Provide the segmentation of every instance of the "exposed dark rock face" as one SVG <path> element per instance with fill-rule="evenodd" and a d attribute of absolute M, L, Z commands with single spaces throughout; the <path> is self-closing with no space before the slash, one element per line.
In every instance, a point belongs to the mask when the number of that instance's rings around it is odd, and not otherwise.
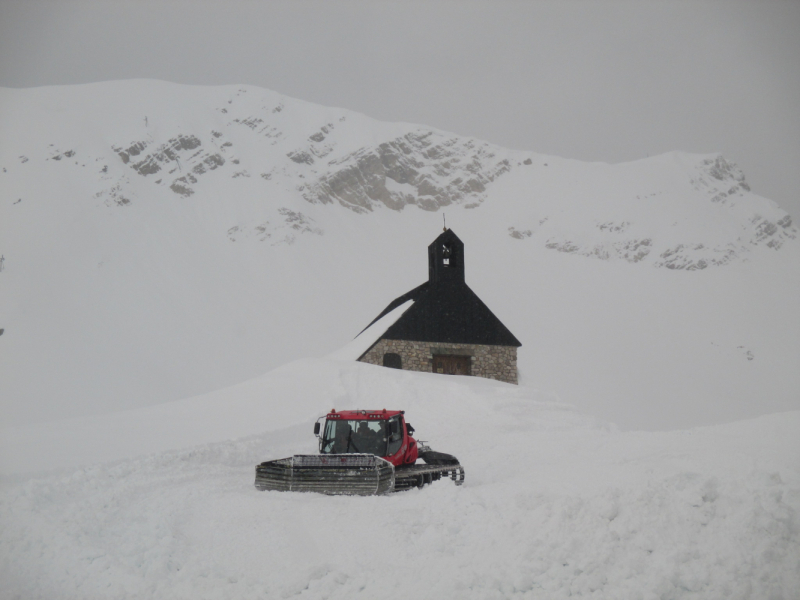
<path fill-rule="evenodd" d="M 314 163 L 314 159 L 308 152 L 302 151 L 297 151 L 295 152 L 290 152 L 287 156 L 293 161 L 300 164 L 306 164 L 310 165 Z"/>
<path fill-rule="evenodd" d="M 185 178 L 178 178 L 170 187 L 171 190 L 177 194 L 182 196 L 187 197 L 193 194 L 194 192 L 185 182 Z"/>
<path fill-rule="evenodd" d="M 557 251 L 608 260 L 620 259 L 635 263 L 646 259 L 654 266 L 677 270 L 701 270 L 711 267 L 725 265 L 743 257 L 756 245 L 778 250 L 788 240 L 797 238 L 797 232 L 789 215 L 777 217 L 773 211 L 768 218 L 755 212 L 747 221 L 741 223 L 741 230 L 724 241 L 719 240 L 711 243 L 690 242 L 676 243 L 645 237 L 635 237 L 636 224 L 628 221 L 616 222 L 612 221 L 596 223 L 596 227 L 602 235 L 600 242 L 591 235 L 583 236 L 577 231 L 574 236 L 552 235 L 545 241 L 545 247 Z M 707 197 L 711 203 L 724 205 L 734 211 L 740 203 L 749 201 L 744 196 L 751 190 L 739 167 L 721 156 L 706 158 L 695 165 L 696 174 L 690 181 L 693 188 Z M 509 231 L 511 236 L 518 239 L 531 236 L 512 227 Z M 663 192 L 655 192 L 637 199 L 648 199 L 658 197 Z"/>
<path fill-rule="evenodd" d="M 662 252 L 656 262 L 655 266 L 676 270 L 685 270 L 690 271 L 706 269 L 710 266 L 721 266 L 729 263 L 737 257 L 739 249 L 732 245 L 721 248 L 709 248 L 701 244 L 690 245 L 680 244 Z"/>
<path fill-rule="evenodd" d="M 745 180 L 744 174 L 736 164 L 727 160 L 722 155 L 702 161 L 697 167 L 700 176 L 691 182 L 698 191 L 710 193 L 712 202 L 726 203 L 728 198 L 750 191 L 750 187 Z"/>
<path fill-rule="evenodd" d="M 124 163 L 127 164 L 130 160 L 130 156 L 138 156 L 147 146 L 147 142 L 140 141 L 132 144 L 125 150 L 115 149 L 118 154 Z"/>
<path fill-rule="evenodd" d="M 744 174 L 738 166 L 721 156 L 702 161 L 698 166 L 700 176 L 692 181 L 696 190 L 709 194 L 711 202 L 727 205 L 733 205 L 737 198 L 743 197 L 745 192 L 750 192 L 750 186 L 746 183 Z M 739 239 L 743 248 L 749 245 L 764 245 L 773 249 L 780 249 L 787 239 L 795 239 L 798 231 L 792 225 L 791 217 L 787 215 L 773 221 L 756 213 L 750 220 L 752 227 L 748 236 Z M 728 247 L 714 249 L 720 258 L 709 259 L 710 264 L 727 264 L 738 252 Z"/>
<path fill-rule="evenodd" d="M 131 160 L 143 154 L 151 143 L 143 141 L 133 142 L 126 149 L 115 147 L 114 150 L 123 162 L 139 175 L 146 177 L 160 172 L 167 168 L 170 175 L 181 171 L 190 171 L 185 175 L 178 177 L 169 186 L 172 191 L 181 196 L 187 197 L 195 193 L 189 184 L 198 182 L 193 175 L 201 175 L 225 164 L 225 160 L 220 153 L 211 153 L 204 150 L 202 141 L 196 135 L 177 135 L 158 147 L 135 162 Z M 219 131 L 212 131 L 211 135 L 215 138 L 223 136 Z"/>
<path fill-rule="evenodd" d="M 359 147 L 351 142 L 348 133 L 337 135 L 340 129 L 350 127 L 347 114 L 327 118 L 307 133 L 304 142 L 271 156 L 268 162 L 248 150 L 244 167 L 227 172 L 231 178 L 249 177 L 249 173 L 258 173 L 265 181 L 284 182 L 311 203 L 336 203 L 357 212 L 368 212 L 381 205 L 398 211 L 411 204 L 432 212 L 453 203 L 475 208 L 485 199 L 488 184 L 512 168 L 507 152 L 482 142 L 420 127 L 402 135 L 390 131 L 374 143 Z M 214 110 L 224 121 L 203 131 L 174 134 L 162 143 L 153 140 L 151 131 L 136 140 L 112 148 L 121 160 L 135 175 L 148 178 L 154 175 L 178 196 L 187 197 L 195 193 L 200 177 L 227 164 L 240 165 L 240 157 L 232 155 L 234 143 L 238 145 L 242 135 L 255 137 L 261 145 L 266 137 L 270 146 L 287 143 L 296 124 L 285 120 L 283 102 L 253 104 L 246 89 L 241 89 Z"/>
<path fill-rule="evenodd" d="M 734 163 L 727 161 L 722 155 L 703 161 L 702 166 L 705 167 L 707 173 L 717 180 L 724 182 L 730 181 L 735 182 L 745 190 L 750 191 L 749 185 L 745 182 L 745 178 L 744 174 L 738 166 Z"/>
<path fill-rule="evenodd" d="M 532 236 L 532 231 L 528 229 L 529 230 L 521 230 L 523 231 L 518 230 L 514 227 L 509 227 L 508 229 L 510 237 L 517 239 L 524 239 Z"/>
<path fill-rule="evenodd" d="M 208 170 L 213 170 L 222 165 L 225 164 L 225 160 L 218 154 L 214 154 L 205 156 L 201 163 L 192 168 L 192 172 L 199 175 L 204 173 Z"/>
<path fill-rule="evenodd" d="M 426 210 L 436 210 L 444 206 L 469 200 L 483 202 L 486 185 L 510 169 L 510 160 L 497 157 L 492 146 L 467 139 L 449 137 L 430 131 L 420 131 L 380 144 L 376 147 L 361 149 L 331 164 L 332 170 L 304 188 L 303 195 L 308 201 L 326 203 L 336 201 L 347 207 L 360 212 L 372 210 L 378 202 L 394 210 L 400 210 L 407 205 L 414 204 Z"/>

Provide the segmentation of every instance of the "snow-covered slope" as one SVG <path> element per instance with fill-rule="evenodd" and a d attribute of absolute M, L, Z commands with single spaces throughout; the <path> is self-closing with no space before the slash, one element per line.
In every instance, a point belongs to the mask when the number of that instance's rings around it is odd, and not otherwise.
<path fill-rule="evenodd" d="M 148 80 L 0 92 L 0 330 L 1 427 L 151 405 L 230 386 L 300 357 L 325 355 L 349 341 L 393 299 L 427 279 L 426 247 L 440 231 L 443 216 L 466 244 L 467 282 L 522 342 L 519 361 L 522 380 L 625 427 L 664 428 L 718 422 L 800 407 L 800 327 L 795 304 L 800 292 L 800 246 L 792 219 L 775 204 L 752 193 L 739 169 L 723 157 L 674 153 L 620 165 L 591 164 L 498 147 L 421 126 L 381 122 L 344 110 L 316 106 L 253 87 L 189 87 Z"/>
<path fill-rule="evenodd" d="M 61 474 L 13 482 L 7 478 L 0 494 L 0 598 L 329 598 L 769 598 L 791 600 L 800 589 L 800 453 L 797 440 L 800 410 L 719 426 L 672 432 L 621 432 L 531 388 L 478 379 L 406 372 L 344 361 L 302 360 L 227 391 L 157 407 L 30 428 L 3 447 L 4 473 L 61 465 Z M 463 488 L 444 480 L 422 490 L 369 498 L 255 491 L 253 466 L 262 460 L 316 451 L 311 424 L 330 408 L 376 408 L 402 407 L 422 440 L 459 457 L 467 472 Z M 76 470 L 92 453 L 107 460 Z"/>

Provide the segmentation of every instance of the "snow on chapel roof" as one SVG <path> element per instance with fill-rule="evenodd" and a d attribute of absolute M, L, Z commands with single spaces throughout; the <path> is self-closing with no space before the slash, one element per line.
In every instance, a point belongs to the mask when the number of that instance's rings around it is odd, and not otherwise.
<path fill-rule="evenodd" d="M 338 350 L 326 356 L 326 358 L 337 360 L 357 360 L 382 337 L 386 330 L 394 324 L 413 303 L 413 300 L 408 300 L 374 321 L 355 338 L 349 343 Z"/>

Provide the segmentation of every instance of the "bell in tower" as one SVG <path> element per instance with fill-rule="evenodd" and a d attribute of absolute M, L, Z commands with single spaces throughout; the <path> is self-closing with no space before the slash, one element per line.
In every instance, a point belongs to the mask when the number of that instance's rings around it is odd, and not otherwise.
<path fill-rule="evenodd" d="M 431 284 L 456 281 L 465 282 L 464 259 L 464 243 L 449 229 L 443 233 L 428 247 L 429 263 L 429 280 Z"/>

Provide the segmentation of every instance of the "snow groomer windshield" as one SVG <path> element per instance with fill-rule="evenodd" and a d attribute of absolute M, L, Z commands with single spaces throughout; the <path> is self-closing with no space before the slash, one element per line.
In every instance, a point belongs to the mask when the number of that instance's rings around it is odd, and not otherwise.
<path fill-rule="evenodd" d="M 321 454 L 335 454 L 358 453 L 372 454 L 383 457 L 387 455 L 386 421 L 346 420 L 328 420 L 321 443 Z"/>

